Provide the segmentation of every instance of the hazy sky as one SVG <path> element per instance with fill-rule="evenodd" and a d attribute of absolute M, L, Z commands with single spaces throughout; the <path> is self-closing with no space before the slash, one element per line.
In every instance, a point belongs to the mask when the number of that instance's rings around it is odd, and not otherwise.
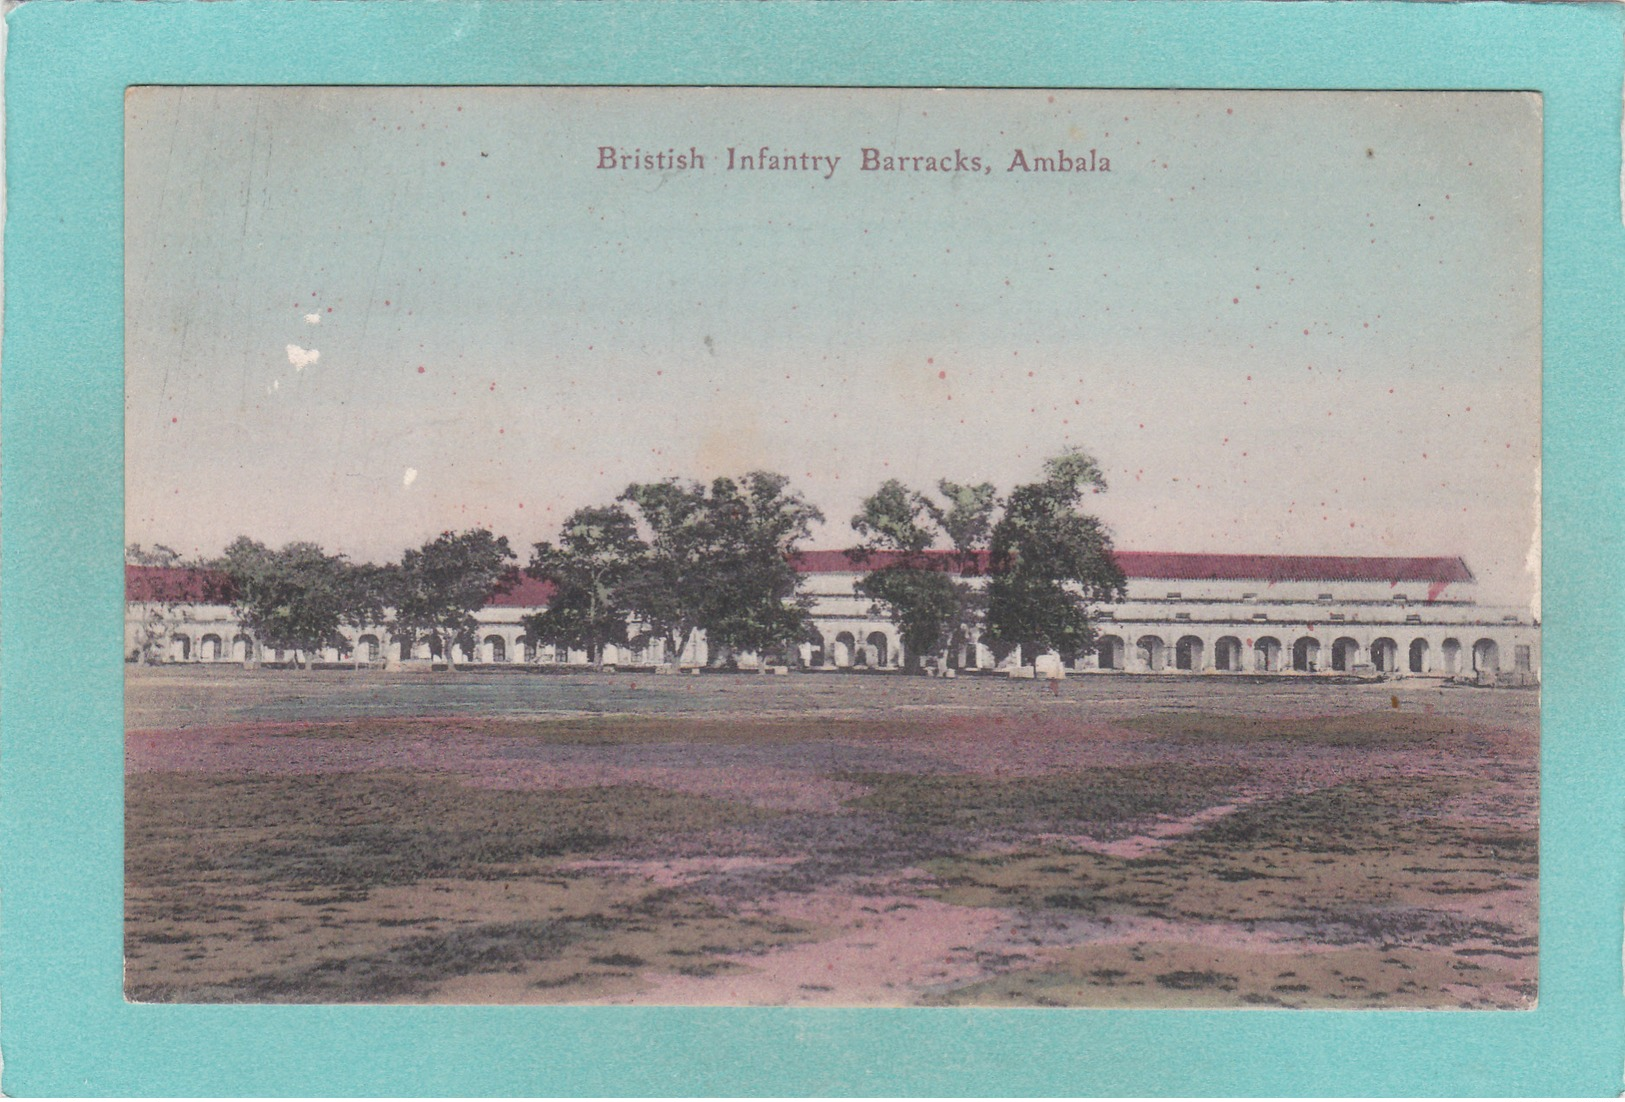
<path fill-rule="evenodd" d="M 1022 482 L 1067 444 L 1093 451 L 1112 480 L 1097 506 L 1128 550 L 1464 555 L 1490 600 L 1527 601 L 1537 524 L 1540 427 L 1540 99 L 1518 93 L 1261 93 L 823 90 L 147 88 L 127 98 L 127 523 L 130 539 L 211 554 L 240 532 L 271 543 L 310 538 L 359 558 L 388 559 L 444 529 L 489 525 L 526 552 L 576 506 L 609 500 L 631 481 L 778 469 L 831 518 L 816 545 L 846 547 L 858 502 L 884 479 Z M 862 171 L 863 147 L 887 154 L 980 157 L 983 172 Z M 601 170 L 600 147 L 703 154 L 704 170 Z M 798 171 L 727 169 L 729 148 L 838 158 Z M 1109 172 L 1007 172 L 1017 148 L 1028 155 L 1109 158 Z"/>

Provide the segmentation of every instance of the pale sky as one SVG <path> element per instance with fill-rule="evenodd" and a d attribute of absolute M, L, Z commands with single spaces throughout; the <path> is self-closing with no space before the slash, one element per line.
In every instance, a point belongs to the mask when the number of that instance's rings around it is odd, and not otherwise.
<path fill-rule="evenodd" d="M 129 539 L 209 555 L 240 533 L 274 544 L 307 538 L 360 559 L 388 560 L 444 529 L 487 525 L 527 552 L 577 506 L 608 501 L 633 481 L 779 470 L 831 519 L 813 545 L 844 548 L 859 501 L 889 477 L 926 489 L 943 477 L 1012 487 L 1069 444 L 1097 455 L 1112 485 L 1095 503 L 1122 548 L 1138 550 L 1464 556 L 1488 600 L 1524 604 L 1534 592 L 1540 437 L 1540 98 L 1518 93 L 1277 93 L 664 89 L 144 88 L 127 99 L 127 524 Z M 981 157 L 984 172 L 862 172 L 864 146 L 888 154 Z M 628 151 L 699 150 L 704 170 L 600 170 L 601 145 Z M 1006 172 L 1016 151 L 1108 157 L 1111 171 L 1064 174 Z M 727 170 L 728 150 L 840 157 L 803 172 Z"/>

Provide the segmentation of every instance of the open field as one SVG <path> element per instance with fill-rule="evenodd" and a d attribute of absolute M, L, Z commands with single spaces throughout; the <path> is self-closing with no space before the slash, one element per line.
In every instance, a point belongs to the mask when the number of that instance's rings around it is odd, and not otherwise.
<path fill-rule="evenodd" d="M 1536 996 L 1537 694 L 1436 686 L 1172 677 L 1076 677 L 1061 684 L 852 675 L 732 676 L 403 674 L 189 668 L 130 669 L 127 694 L 127 995 L 141 1001 L 587 1002 L 681 1004 L 1309 1007 L 1528 1007 Z"/>

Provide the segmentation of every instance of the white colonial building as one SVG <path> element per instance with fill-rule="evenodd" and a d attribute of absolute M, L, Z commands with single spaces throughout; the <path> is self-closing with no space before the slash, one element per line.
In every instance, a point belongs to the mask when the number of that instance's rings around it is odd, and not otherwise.
<path fill-rule="evenodd" d="M 1477 604 L 1475 578 L 1462 559 L 1116 552 L 1127 583 L 1125 600 L 1098 609 L 1098 650 L 1065 670 L 1054 655 L 1039 663 L 1045 672 L 1253 675 L 1369 674 L 1534 683 L 1540 671 L 1540 627 L 1525 610 Z M 204 578 L 185 570 L 128 566 L 126 654 L 133 660 L 158 636 L 161 655 L 170 662 L 286 661 L 294 656 L 272 651 L 260 654 L 227 605 L 206 603 Z M 896 627 L 856 590 L 865 569 L 839 551 L 802 553 L 794 559 L 820 641 L 800 646 L 800 664 L 810 670 L 898 670 L 904 659 Z M 545 607 L 551 589 L 525 578 L 477 612 L 479 644 L 471 654 L 459 648 L 458 663 L 497 666 L 585 665 L 586 654 L 530 644 L 521 619 Z M 394 664 L 440 657 L 428 642 L 398 639 L 382 628 L 344 628 L 347 648 L 324 651 L 320 661 Z M 649 666 L 669 662 L 662 644 L 638 648 L 606 648 L 606 665 Z M 948 663 L 959 670 L 994 669 L 993 654 L 973 638 Z M 685 645 L 680 665 L 704 665 L 711 657 L 701 635 Z"/>

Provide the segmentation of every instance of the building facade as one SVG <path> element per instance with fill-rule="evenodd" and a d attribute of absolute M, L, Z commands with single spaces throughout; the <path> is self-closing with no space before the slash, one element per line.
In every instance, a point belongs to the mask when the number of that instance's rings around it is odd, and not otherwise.
<path fill-rule="evenodd" d="M 1248 675 L 1358 674 L 1533 683 L 1540 671 L 1540 626 L 1526 610 L 1479 605 L 1476 580 L 1463 559 L 1116 552 L 1127 581 L 1125 599 L 1097 609 L 1097 651 L 1065 666 L 1054 654 L 1038 659 L 1040 672 Z M 226 605 L 206 601 L 207 586 L 189 570 L 131 566 L 127 568 L 126 656 L 138 661 L 144 648 L 166 662 L 290 661 L 294 655 L 260 651 Z M 794 559 L 819 641 L 800 645 L 799 664 L 809 670 L 894 670 L 905 660 L 896 626 L 856 589 L 867 568 L 838 552 L 804 552 Z M 459 646 L 455 661 L 472 665 L 586 665 L 586 653 L 532 644 L 521 620 L 547 606 L 548 585 L 524 579 L 477 612 L 479 643 L 470 653 Z M 312 657 L 319 661 L 385 665 L 441 658 L 435 644 L 396 637 L 382 627 L 345 627 L 345 645 Z M 659 642 L 640 648 L 606 647 L 606 665 L 651 666 L 672 663 Z M 996 669 L 993 653 L 973 636 L 947 662 L 964 671 Z M 705 665 L 712 658 L 701 633 L 687 642 L 676 665 Z"/>

